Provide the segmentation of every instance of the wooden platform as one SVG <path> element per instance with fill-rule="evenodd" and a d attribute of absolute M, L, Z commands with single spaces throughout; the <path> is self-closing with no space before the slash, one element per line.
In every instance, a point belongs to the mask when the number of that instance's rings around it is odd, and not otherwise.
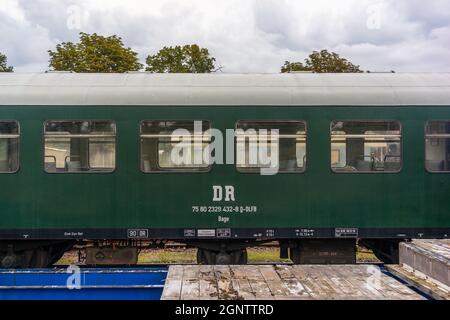
<path fill-rule="evenodd" d="M 400 253 L 400 265 L 404 265 L 422 273 L 431 278 L 449 287 L 450 287 L 450 239 L 445 239 L 443 240 L 414 240 L 410 242 L 401 243 L 399 247 Z"/>
<path fill-rule="evenodd" d="M 410 242 L 401 243 L 399 247 L 400 251 L 400 265 L 387 266 L 388 270 L 408 283 L 424 292 L 435 299 L 450 299 L 450 239 L 445 239 L 441 240 L 414 240 Z"/>
<path fill-rule="evenodd" d="M 238 300 L 245 299 L 299 299 L 306 300 L 321 299 L 400 300 L 420 300 L 424 298 L 411 289 L 390 276 L 380 272 L 380 268 L 372 265 L 317 265 L 311 266 L 301 265 L 259 265 L 225 266 L 176 265 L 170 266 L 163 293 L 162 299 L 171 300 L 232 299 Z"/>
<path fill-rule="evenodd" d="M 389 272 L 400 278 L 411 286 L 414 287 L 436 300 L 450 300 L 450 288 L 447 286 L 429 277 L 424 274 L 405 265 L 388 265 L 386 267 Z"/>

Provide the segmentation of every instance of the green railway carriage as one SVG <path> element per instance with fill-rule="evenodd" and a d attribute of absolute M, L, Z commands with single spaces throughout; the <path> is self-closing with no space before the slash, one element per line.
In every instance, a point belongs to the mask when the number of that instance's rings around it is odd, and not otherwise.
<path fill-rule="evenodd" d="M 450 232 L 450 74 L 354 74 L 198 75 L 129 73 L 125 74 L 92 74 L 46 73 L 42 74 L 0 74 L 0 258 L 2 266 L 42 267 L 51 264 L 77 241 L 119 241 L 123 245 L 151 244 L 161 240 L 176 240 L 198 247 L 198 260 L 202 263 L 246 263 L 245 247 L 265 241 L 279 240 L 282 256 L 290 256 L 295 263 L 336 263 L 354 261 L 356 239 L 375 250 L 381 260 L 396 261 L 399 241 L 414 238 L 447 238 Z M 252 141 L 277 164 L 273 167 L 259 158 L 251 159 Z M 213 150 L 216 163 L 204 162 L 209 143 L 221 141 L 224 147 Z M 179 151 L 185 162 L 170 157 L 178 143 L 185 138 L 191 145 Z M 276 140 L 259 134 L 265 130 L 278 129 Z M 180 129 L 176 139 L 170 134 Z"/>

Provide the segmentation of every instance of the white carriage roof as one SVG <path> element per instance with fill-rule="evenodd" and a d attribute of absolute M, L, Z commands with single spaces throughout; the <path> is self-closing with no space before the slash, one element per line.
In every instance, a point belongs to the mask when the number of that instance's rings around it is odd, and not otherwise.
<path fill-rule="evenodd" d="M 71 73 L 51 72 L 30 74 L 22 73 L 0 73 L 0 105 L 102 105 L 113 106 L 136 105 L 196 106 L 201 105 L 248 106 L 252 105 L 271 106 L 410 106 L 432 106 L 443 105 L 450 106 L 450 73 L 424 73 L 408 74 L 378 73 L 342 74 L 324 74 L 302 73 L 280 74 L 154 74 L 146 73 L 105 74 L 91 73 Z"/>

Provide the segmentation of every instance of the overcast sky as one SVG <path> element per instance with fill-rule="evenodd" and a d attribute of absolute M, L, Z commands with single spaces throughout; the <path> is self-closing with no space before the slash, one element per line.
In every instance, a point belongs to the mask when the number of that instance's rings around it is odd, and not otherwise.
<path fill-rule="evenodd" d="M 7 54 L 10 64 L 19 72 L 29 72 L 44 71 L 48 69 L 48 50 L 63 41 L 76 41 L 80 31 L 105 35 L 117 34 L 122 37 L 125 44 L 138 52 L 142 63 L 148 54 L 154 54 L 163 46 L 195 43 L 208 48 L 224 72 L 278 72 L 285 60 L 302 61 L 311 51 L 325 48 L 337 52 L 365 70 L 380 71 L 395 70 L 399 72 L 450 71 L 450 1 L 446 0 L 251 0 L 140 0 L 0 0 L 0 52 Z"/>

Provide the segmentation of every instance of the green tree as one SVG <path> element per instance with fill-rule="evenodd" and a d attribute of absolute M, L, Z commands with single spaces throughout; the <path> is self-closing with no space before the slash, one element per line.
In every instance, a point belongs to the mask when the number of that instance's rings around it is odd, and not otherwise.
<path fill-rule="evenodd" d="M 285 64 L 281 67 L 281 71 L 282 73 L 297 72 L 306 71 L 310 71 L 312 70 L 308 68 L 303 65 L 303 63 L 299 62 L 293 62 L 285 61 Z"/>
<path fill-rule="evenodd" d="M 5 54 L 0 53 L 0 72 L 13 72 L 13 67 L 11 66 L 7 66 L 7 58 Z"/>
<path fill-rule="evenodd" d="M 331 53 L 326 50 L 321 50 L 320 52 L 316 51 L 309 55 L 308 59 L 305 59 L 304 64 L 300 62 L 292 62 L 286 61 L 284 65 L 281 68 L 281 72 L 283 73 L 295 71 L 310 71 L 318 73 L 355 73 L 362 72 L 359 65 L 355 65 L 344 58 L 341 58 L 337 53 L 331 52 Z"/>
<path fill-rule="evenodd" d="M 137 53 L 124 46 L 121 38 L 115 35 L 107 37 L 101 36 L 95 33 L 89 34 L 81 32 L 79 43 L 65 42 L 57 45 L 55 51 L 48 50 L 50 58 L 49 63 L 49 67 L 56 71 L 91 72 L 114 73 L 121 73 L 129 71 L 139 71 L 144 66 L 138 61 Z"/>
<path fill-rule="evenodd" d="M 195 44 L 189 45 L 170 47 L 163 47 L 157 54 L 148 56 L 146 60 L 147 66 L 146 71 L 157 73 L 208 73 L 216 71 L 215 68 L 215 58 L 210 56 L 208 49 L 202 48 Z"/>

